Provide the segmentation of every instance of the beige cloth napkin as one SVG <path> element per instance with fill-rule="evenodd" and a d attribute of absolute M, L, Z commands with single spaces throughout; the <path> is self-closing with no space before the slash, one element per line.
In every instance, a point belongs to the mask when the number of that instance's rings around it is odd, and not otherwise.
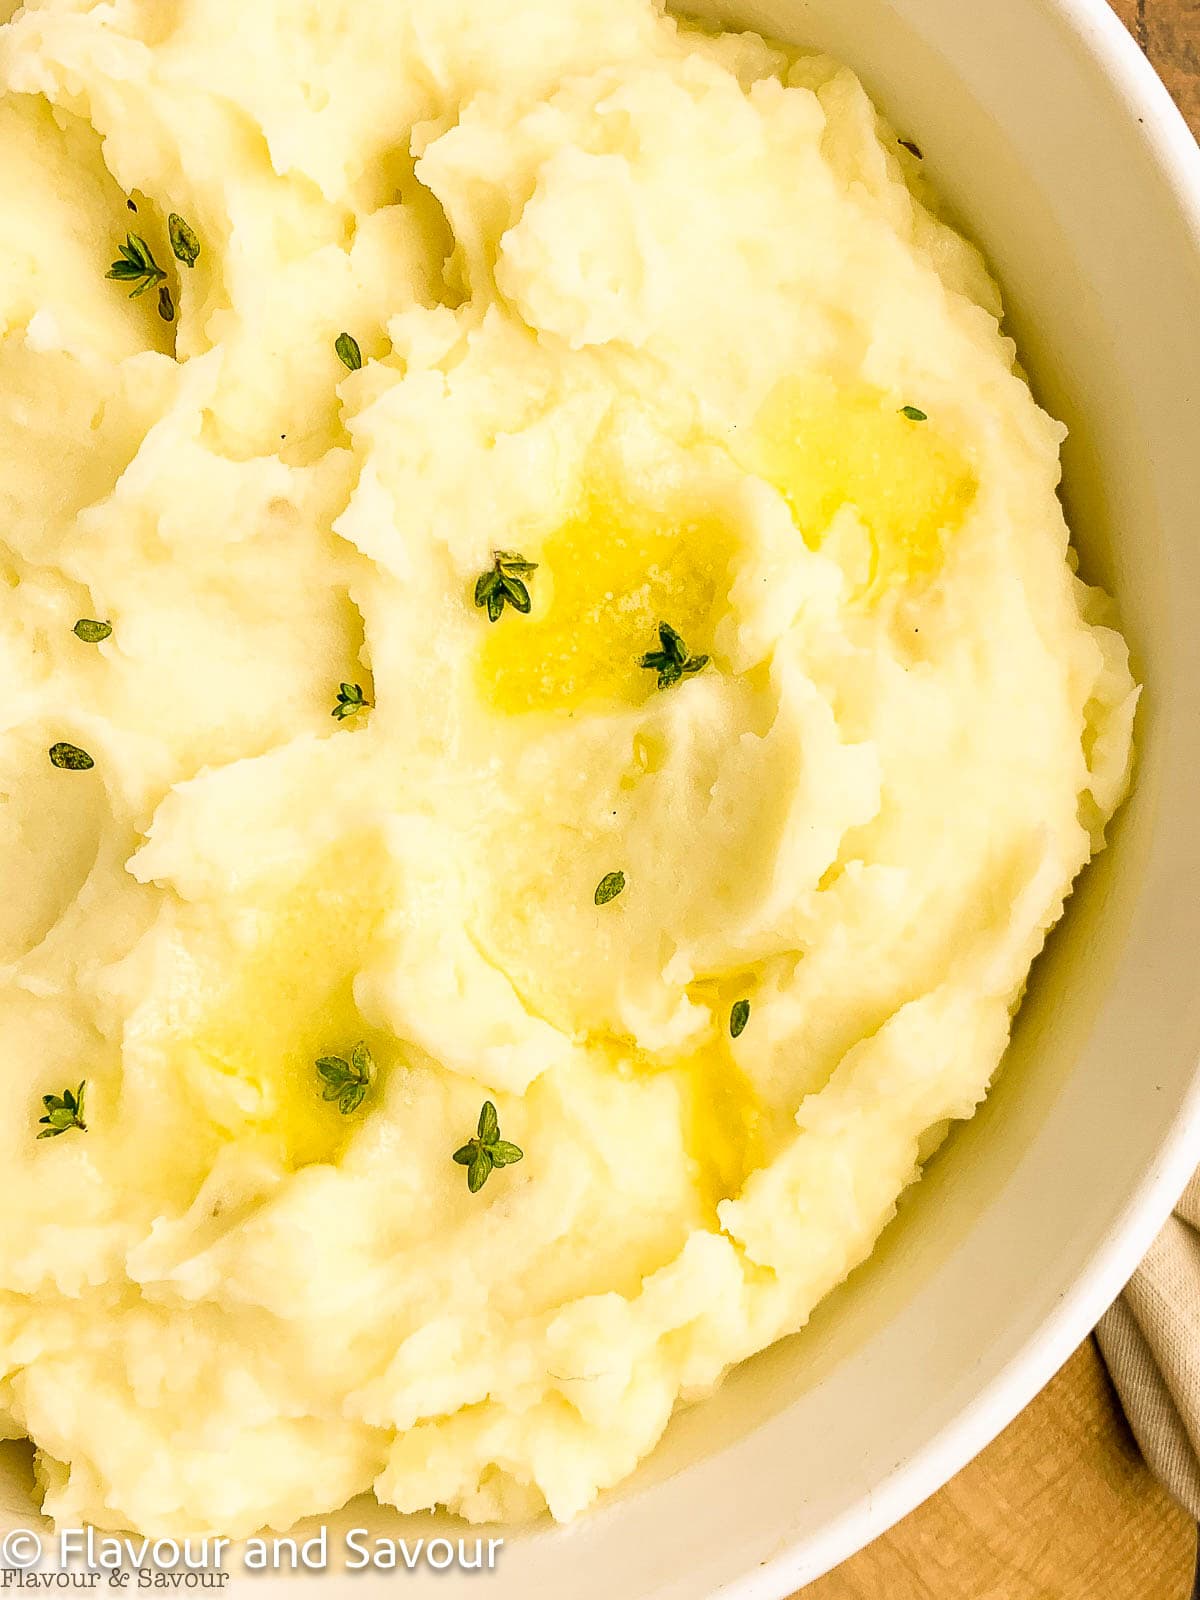
<path fill-rule="evenodd" d="M 1096 1331 L 1099 1344 L 1136 1439 L 1151 1469 L 1192 1516 L 1200 1520 L 1200 1176 L 1198 1172 L 1122 1295 L 1105 1316 Z"/>

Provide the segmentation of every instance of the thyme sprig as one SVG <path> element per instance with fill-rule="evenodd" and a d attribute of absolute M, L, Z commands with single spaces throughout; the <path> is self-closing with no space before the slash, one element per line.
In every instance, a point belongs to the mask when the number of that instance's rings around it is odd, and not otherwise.
<path fill-rule="evenodd" d="M 342 682 L 339 687 L 334 708 L 331 715 L 340 721 L 344 720 L 369 707 L 369 703 L 361 686 L 356 683 L 348 683 Z"/>
<path fill-rule="evenodd" d="M 696 656 L 691 655 L 682 637 L 669 623 L 662 621 L 659 626 L 660 649 L 643 654 L 639 662 L 640 668 L 657 672 L 657 688 L 662 691 L 680 682 L 683 678 L 700 672 L 709 664 L 710 658 L 707 654 Z"/>
<path fill-rule="evenodd" d="M 44 1130 L 37 1135 L 39 1140 L 57 1137 L 73 1129 L 86 1133 L 88 1129 L 84 1116 L 84 1099 L 87 1085 L 85 1080 L 80 1082 L 77 1089 L 65 1089 L 61 1095 L 46 1094 L 41 1098 L 45 1113 L 38 1121 Z"/>
<path fill-rule="evenodd" d="M 517 612 L 524 615 L 531 611 L 531 598 L 528 587 L 524 580 L 537 570 L 537 563 L 528 562 L 520 553 L 498 550 L 493 552 L 493 567 L 478 577 L 474 592 L 475 607 L 486 608 L 490 623 L 496 623 L 500 618 L 507 603 Z"/>
<path fill-rule="evenodd" d="M 106 275 L 108 279 L 130 284 L 129 299 L 137 298 L 158 286 L 158 312 L 164 321 L 173 322 L 175 315 L 175 309 L 169 286 L 165 282 L 167 274 L 158 264 L 150 247 L 140 235 L 129 232 L 125 242 L 119 246 L 119 258 L 113 262 Z"/>
<path fill-rule="evenodd" d="M 348 1058 L 328 1057 L 317 1059 L 316 1070 L 323 1083 L 323 1100 L 337 1101 L 339 1110 L 343 1116 L 349 1116 L 360 1108 L 375 1077 L 375 1067 L 371 1053 L 365 1042 L 360 1041 L 351 1051 Z"/>
<path fill-rule="evenodd" d="M 501 1138 L 496 1107 L 490 1100 L 483 1104 L 478 1121 L 476 1136 L 455 1152 L 452 1159 L 457 1164 L 466 1166 L 469 1192 L 475 1194 L 482 1188 L 494 1169 L 514 1164 L 522 1160 L 525 1153 L 516 1145 Z"/>
<path fill-rule="evenodd" d="M 164 281 L 168 274 L 158 266 L 150 247 L 143 238 L 130 231 L 125 242 L 119 246 L 119 258 L 113 262 L 106 275 L 108 279 L 131 284 L 129 298 L 137 298 Z"/>

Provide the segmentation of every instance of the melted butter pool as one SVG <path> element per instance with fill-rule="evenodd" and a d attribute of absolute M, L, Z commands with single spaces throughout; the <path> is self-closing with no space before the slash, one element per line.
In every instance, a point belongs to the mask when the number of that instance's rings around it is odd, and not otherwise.
<path fill-rule="evenodd" d="M 711 1035 L 685 1054 L 665 1058 L 639 1048 L 630 1040 L 598 1036 L 591 1041 L 610 1071 L 619 1076 L 644 1078 L 668 1076 L 674 1083 L 678 1097 L 681 1137 L 700 1213 L 711 1222 L 721 1201 L 739 1194 L 748 1176 L 767 1162 L 767 1112 L 755 1089 L 735 1059 L 727 1036 L 715 1019 Z"/>
<path fill-rule="evenodd" d="M 667 620 L 683 637 L 693 654 L 710 652 L 714 627 L 727 589 L 733 542 L 730 531 L 714 518 L 691 515 L 677 516 L 595 491 L 585 495 L 577 511 L 538 548 L 521 552 L 539 563 L 529 585 L 534 608 L 527 618 L 507 610 L 498 623 L 490 626 L 479 657 L 480 689 L 488 703 L 507 713 L 571 709 L 605 700 L 639 705 L 655 692 L 655 675 L 637 666 L 641 655 L 658 647 L 657 624 Z"/>
<path fill-rule="evenodd" d="M 721 1201 L 739 1194 L 748 1176 L 766 1161 L 762 1106 L 750 1082 L 738 1066 L 726 1039 L 716 1038 L 679 1063 L 676 1068 L 683 1084 L 687 1149 L 696 1171 L 698 1187 L 706 1210 L 714 1212 Z"/>
<path fill-rule="evenodd" d="M 255 912 L 255 935 L 231 962 L 225 944 L 203 963 L 202 992 L 214 997 L 174 1040 L 171 1054 L 183 1057 L 184 1079 L 199 1102 L 202 1117 L 218 1140 L 254 1135 L 276 1141 L 281 1158 L 291 1167 L 335 1159 L 356 1121 L 323 1100 L 314 1062 L 323 1054 L 346 1057 L 354 1044 L 367 1036 L 353 999 L 352 983 L 385 910 L 386 886 L 374 852 L 361 843 L 334 848 L 304 879 Z"/>
<path fill-rule="evenodd" d="M 820 549 L 838 512 L 844 506 L 853 507 L 871 543 L 865 589 L 873 598 L 892 586 L 936 574 L 943 562 L 949 537 L 960 525 L 974 498 L 977 484 L 966 457 L 931 418 L 921 421 L 906 417 L 893 398 L 865 386 L 837 386 L 829 379 L 786 380 L 770 395 L 754 425 L 743 463 L 773 484 L 787 500 L 798 529 L 811 549 Z"/>

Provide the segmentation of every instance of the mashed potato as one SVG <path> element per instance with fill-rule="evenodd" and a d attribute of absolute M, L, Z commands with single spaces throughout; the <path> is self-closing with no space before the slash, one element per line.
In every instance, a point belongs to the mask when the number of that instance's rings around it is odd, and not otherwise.
<path fill-rule="evenodd" d="M 1127 786 L 1135 689 L 1104 598 L 1078 581 L 1056 492 L 1062 431 L 1030 398 L 979 256 L 932 210 L 919 157 L 880 121 L 851 72 L 758 39 L 685 30 L 648 0 L 28 0 L 0 32 L 0 664 L 0 1014 L 0 1430 L 35 1441 L 48 1512 L 71 1525 L 236 1535 L 334 1507 L 367 1488 L 403 1510 L 442 1504 L 470 1518 L 573 1517 L 652 1449 L 677 1403 L 705 1395 L 729 1367 L 792 1330 L 867 1255 L 944 1123 L 971 1116 L 998 1064 L 1030 965 Z"/>

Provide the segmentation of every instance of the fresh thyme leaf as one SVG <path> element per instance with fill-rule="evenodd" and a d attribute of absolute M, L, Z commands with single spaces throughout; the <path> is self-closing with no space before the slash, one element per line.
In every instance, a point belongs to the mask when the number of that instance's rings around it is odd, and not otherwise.
<path fill-rule="evenodd" d="M 681 681 L 683 677 L 693 675 L 703 670 L 710 661 L 709 655 L 691 656 L 680 634 L 665 621 L 659 624 L 660 650 L 645 653 L 638 662 L 641 669 L 654 671 L 658 674 L 657 688 L 662 691 Z"/>
<path fill-rule="evenodd" d="M 108 279 L 131 284 L 129 298 L 136 298 L 163 282 L 166 277 L 165 271 L 159 267 L 148 244 L 140 236 L 130 232 L 125 242 L 119 246 L 119 259 L 113 263 L 106 275 Z"/>
<path fill-rule="evenodd" d="M 505 604 L 511 605 L 519 614 L 528 615 L 531 609 L 531 596 L 524 580 L 537 570 L 537 564 L 528 561 L 518 553 L 498 550 L 493 552 L 493 567 L 477 579 L 474 591 L 474 602 L 477 608 L 486 608 L 489 619 L 493 624 L 501 618 Z"/>
<path fill-rule="evenodd" d="M 49 749 L 49 758 L 53 766 L 61 770 L 84 771 L 92 769 L 95 764 L 93 758 L 81 748 L 66 742 L 58 742 Z"/>
<path fill-rule="evenodd" d="M 494 575 L 488 575 L 476 586 L 476 606 L 485 604 L 490 622 L 494 623 L 498 621 L 503 611 L 505 598 L 500 579 Z M 483 599 L 479 598 L 482 593 Z"/>
<path fill-rule="evenodd" d="M 175 258 L 189 269 L 194 268 L 196 261 L 201 253 L 201 247 L 199 239 L 195 232 L 183 218 L 176 213 L 171 213 L 168 219 L 168 231 L 171 247 Z"/>
<path fill-rule="evenodd" d="M 173 322 L 175 318 L 175 307 L 170 288 L 164 283 L 159 289 L 158 300 L 158 308 L 160 317 L 167 323 Z"/>
<path fill-rule="evenodd" d="M 349 1116 L 360 1108 L 375 1077 L 375 1067 L 371 1053 L 365 1042 L 358 1042 L 351 1051 L 349 1058 L 331 1057 L 320 1058 L 315 1062 L 317 1074 L 322 1079 L 322 1098 L 328 1102 L 337 1101 L 342 1116 Z"/>
<path fill-rule="evenodd" d="M 79 619 L 72 630 L 76 637 L 83 642 L 90 643 L 99 643 L 109 638 L 113 631 L 111 624 L 105 621 L 89 619 Z"/>
<path fill-rule="evenodd" d="M 729 1022 L 729 1030 L 732 1038 L 737 1039 L 743 1032 L 748 1023 L 751 1011 L 750 1001 L 746 999 L 739 999 L 732 1007 Z"/>
<path fill-rule="evenodd" d="M 914 142 L 905 138 L 900 138 L 897 142 L 903 148 L 913 155 L 917 160 L 923 160 L 923 153 L 920 147 Z"/>
<path fill-rule="evenodd" d="M 331 714 L 336 719 L 343 720 L 368 707 L 369 703 L 366 699 L 362 688 L 359 684 L 343 683 L 339 686 L 336 703 Z"/>
<path fill-rule="evenodd" d="M 335 341 L 335 351 L 342 364 L 351 372 L 360 370 L 363 364 L 360 346 L 355 338 L 347 332 L 342 332 Z"/>
<path fill-rule="evenodd" d="M 354 1113 L 361 1106 L 366 1094 L 366 1084 L 355 1084 L 347 1087 L 341 1096 L 339 1102 L 339 1111 L 344 1116 L 348 1116 Z"/>
<path fill-rule="evenodd" d="M 37 1137 L 41 1139 L 56 1137 L 72 1129 L 87 1133 L 87 1125 L 84 1119 L 84 1100 L 87 1080 L 83 1080 L 76 1090 L 67 1089 L 60 1095 L 43 1095 L 42 1102 L 45 1113 L 38 1121 L 43 1130 Z"/>
<path fill-rule="evenodd" d="M 926 413 L 913 405 L 904 405 L 900 410 L 900 414 L 904 416 L 909 420 L 915 422 L 923 422 L 929 419 Z"/>
<path fill-rule="evenodd" d="M 468 1189 L 473 1195 L 481 1189 L 494 1169 L 512 1165 L 523 1159 L 524 1152 L 516 1145 L 500 1138 L 498 1115 L 495 1105 L 489 1100 L 484 1103 L 478 1120 L 476 1136 L 453 1153 L 452 1161 L 467 1168 Z"/>
<path fill-rule="evenodd" d="M 477 1127 L 477 1136 L 480 1142 L 485 1145 L 493 1145 L 499 1137 L 498 1111 L 492 1102 L 486 1101 L 481 1111 Z"/>
<path fill-rule="evenodd" d="M 537 563 L 529 562 L 519 553 L 504 551 L 495 551 L 494 556 L 497 567 L 507 576 L 527 577 L 537 570 Z"/>
<path fill-rule="evenodd" d="M 604 906 L 619 896 L 624 890 L 626 886 L 626 879 L 623 871 L 618 870 L 606 874 L 597 886 L 594 893 L 594 902 L 597 907 Z"/>

